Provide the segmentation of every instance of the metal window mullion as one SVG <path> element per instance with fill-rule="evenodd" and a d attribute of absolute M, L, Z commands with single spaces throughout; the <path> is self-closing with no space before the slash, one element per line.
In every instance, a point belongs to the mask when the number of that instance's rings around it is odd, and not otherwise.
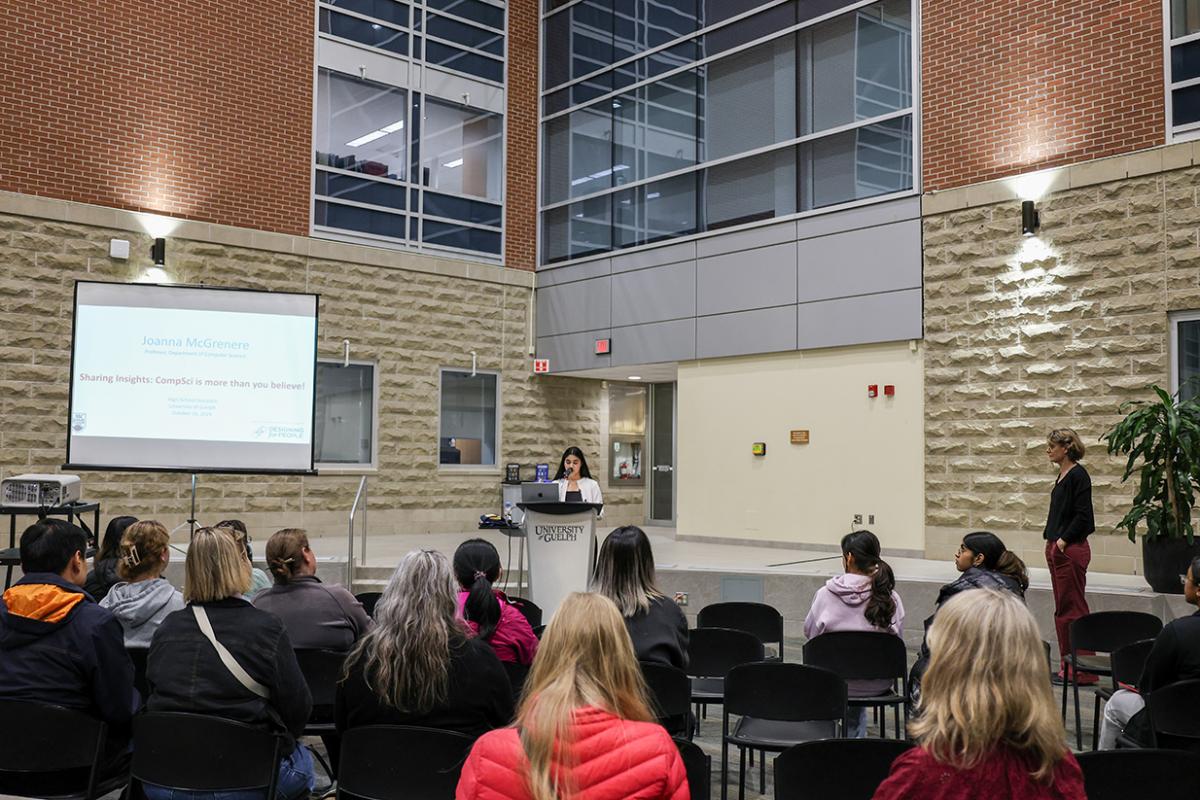
<path fill-rule="evenodd" d="M 1169 86 L 1170 90 L 1172 91 L 1189 88 L 1196 85 L 1200 84 L 1200 77 L 1198 77 L 1176 82 L 1172 82 Z"/>
<path fill-rule="evenodd" d="M 372 210 L 389 213 L 393 215 L 402 215 L 407 216 L 409 213 L 407 209 L 397 209 L 393 207 L 380 206 L 370 203 L 325 195 L 317 194 L 315 198 L 319 201 L 360 208 L 367 210 Z M 408 198 L 405 199 L 407 204 Z"/>
<path fill-rule="evenodd" d="M 430 221 L 438 222 L 491 232 L 502 233 L 502 226 L 497 226 L 480 223 L 471 222 L 450 217 L 446 217 L 433 214 L 428 214 L 422 211 L 422 217 Z"/>
<path fill-rule="evenodd" d="M 409 181 L 393 179 L 382 176 L 375 176 L 335 167 L 319 164 L 313 164 L 317 170 L 358 178 L 388 185 L 398 186 L 404 188 L 411 188 Z"/>
<path fill-rule="evenodd" d="M 1175 38 L 1167 40 L 1170 47 L 1174 47 L 1178 45 L 1186 44 L 1193 41 L 1200 40 L 1200 31 Z"/>

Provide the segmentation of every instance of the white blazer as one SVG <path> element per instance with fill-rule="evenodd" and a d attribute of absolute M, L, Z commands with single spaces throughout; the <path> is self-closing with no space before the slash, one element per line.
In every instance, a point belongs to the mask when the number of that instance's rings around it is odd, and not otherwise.
<path fill-rule="evenodd" d="M 592 503 L 603 504 L 603 499 L 599 484 L 594 479 L 581 477 L 577 483 L 583 502 Z M 559 489 L 559 496 L 560 502 L 565 502 L 568 484 L 568 480 L 564 478 L 557 481 Z M 603 509 L 598 516 L 603 516 Z"/>

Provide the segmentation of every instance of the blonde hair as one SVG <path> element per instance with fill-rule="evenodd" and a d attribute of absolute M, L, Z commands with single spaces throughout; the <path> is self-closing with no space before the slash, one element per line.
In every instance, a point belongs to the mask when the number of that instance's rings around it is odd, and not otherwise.
<path fill-rule="evenodd" d="M 289 528 L 278 531 L 272 535 L 266 544 L 265 553 L 266 562 L 276 585 L 287 585 L 300 567 L 303 559 L 302 551 L 309 546 L 306 530 L 297 528 Z"/>
<path fill-rule="evenodd" d="M 556 800 L 571 794 L 562 770 L 563 762 L 570 763 L 570 744 L 574 710 L 584 706 L 595 706 L 626 720 L 647 721 L 652 720 L 644 680 L 622 615 L 610 599 L 595 593 L 571 593 L 557 610 L 542 639 L 530 673 L 526 681 L 516 722 L 528 761 L 527 784 L 533 800 Z"/>
<path fill-rule="evenodd" d="M 183 596 L 184 602 L 211 602 L 246 593 L 251 587 L 251 570 L 241 545 L 229 529 L 204 527 L 197 530 L 191 540 L 185 561 L 185 577 Z"/>
<path fill-rule="evenodd" d="M 123 580 L 132 582 L 147 577 L 158 577 L 166 566 L 163 556 L 169 549 L 169 534 L 165 526 L 156 521 L 148 520 L 133 523 L 123 531 L 118 550 L 117 574 Z"/>
<path fill-rule="evenodd" d="M 1050 431 L 1047 442 L 1067 447 L 1067 456 L 1074 462 L 1080 462 L 1084 457 L 1086 449 L 1078 434 L 1074 430 L 1067 428 L 1061 428 Z"/>
<path fill-rule="evenodd" d="M 1032 779 L 1045 784 L 1052 783 L 1054 769 L 1066 754 L 1065 731 L 1056 709 L 1047 673 L 1045 655 L 1037 624 L 1024 604 L 1013 594 L 985 588 L 955 595 L 940 608 L 927 635 L 931 658 L 922 682 L 919 718 L 910 725 L 910 732 L 936 761 L 962 770 L 974 767 L 998 746 L 1007 746 L 1027 756 Z"/>

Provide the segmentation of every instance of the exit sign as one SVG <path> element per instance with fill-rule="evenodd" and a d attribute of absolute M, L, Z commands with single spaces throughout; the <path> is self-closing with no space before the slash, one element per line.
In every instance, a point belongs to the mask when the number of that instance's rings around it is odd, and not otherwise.
<path fill-rule="evenodd" d="M 609 338 L 595 339 L 595 349 L 594 351 L 596 355 L 601 355 L 610 354 L 611 350 L 611 341 Z"/>
<path fill-rule="evenodd" d="M 542 374 L 550 372 L 550 363 L 549 359 L 534 359 L 533 366 L 533 372 L 536 374 Z"/>

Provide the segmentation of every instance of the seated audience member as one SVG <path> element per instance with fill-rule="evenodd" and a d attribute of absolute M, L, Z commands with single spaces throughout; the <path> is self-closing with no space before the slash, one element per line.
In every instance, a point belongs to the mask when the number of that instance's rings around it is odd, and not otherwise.
<path fill-rule="evenodd" d="M 251 599 L 259 592 L 273 585 L 273 581 L 265 571 L 253 565 L 254 556 L 247 527 L 241 520 L 235 519 L 220 521 L 215 527 L 227 529 L 233 531 L 240 544 L 244 546 L 245 556 L 251 567 L 251 586 L 246 596 Z"/>
<path fill-rule="evenodd" d="M 117 571 L 120 555 L 120 544 L 124 531 L 132 524 L 138 521 L 134 516 L 118 516 L 109 521 L 98 551 L 94 555 L 92 570 L 88 574 L 83 587 L 96 602 L 100 602 L 106 595 L 110 588 L 121 580 Z"/>
<path fill-rule="evenodd" d="M 665 729 L 653 722 L 641 673 L 621 614 L 612 602 L 600 594 L 572 593 L 565 599 L 548 626 L 527 682 L 515 726 L 487 733 L 476 742 L 463 768 L 455 797 L 461 800 L 504 797 L 508 800 L 556 800 L 560 798 L 587 798 L 591 800 L 686 800 L 690 796 L 685 770 L 675 744 Z"/>
<path fill-rule="evenodd" d="M 122 581 L 113 586 L 100 604 L 112 612 L 124 628 L 124 640 L 126 648 L 148 648 L 155 632 L 169 613 L 183 609 L 185 605 L 182 594 L 165 579 L 161 577 L 169 562 L 169 533 L 161 523 L 154 521 L 138 521 L 129 526 L 123 535 L 120 546 L 120 558 L 117 569 Z"/>
<path fill-rule="evenodd" d="M 474 737 L 510 722 L 514 708 L 509 678 L 489 644 L 470 635 L 465 623 L 456 615 L 455 584 L 449 562 L 441 552 L 419 549 L 404 555 L 375 607 L 374 627 L 360 639 L 347 657 L 345 678 L 339 683 L 335 703 L 335 721 L 338 732 L 366 725 L 414 725 L 457 731 Z"/>
<path fill-rule="evenodd" d="M 1200 610 L 1189 616 L 1176 619 L 1167 624 L 1158 635 L 1148 656 L 1136 691 L 1118 689 L 1105 706 L 1099 746 L 1102 750 L 1116 748 L 1118 738 L 1123 731 L 1147 746 L 1152 746 L 1150 726 L 1145 714 L 1139 714 L 1145 707 L 1145 696 L 1162 687 L 1183 680 L 1200 679 Z M 1185 599 L 1189 604 L 1200 606 L 1200 587 L 1196 581 L 1200 576 L 1200 558 L 1195 558 L 1189 567 L 1185 582 Z"/>
<path fill-rule="evenodd" d="M 252 602 L 255 607 L 274 614 L 283 621 L 293 646 L 298 649 L 324 649 L 347 652 L 372 623 L 360 602 L 342 586 L 323 583 L 316 575 L 317 565 L 316 557 L 309 547 L 306 531 L 299 529 L 285 529 L 275 533 L 268 541 L 265 548 L 267 564 L 274 578 L 274 586 L 256 594 Z"/>
<path fill-rule="evenodd" d="M 811 639 L 827 632 L 850 631 L 876 631 L 901 636 L 903 631 L 904 608 L 899 595 L 894 591 L 895 581 L 890 566 L 882 560 L 879 540 L 872 532 L 864 530 L 851 533 L 842 538 L 841 545 L 845 573 L 831 578 L 816 592 L 804 626 L 805 637 Z M 863 697 L 883 694 L 893 690 L 892 682 L 885 679 L 870 680 L 852 680 L 848 682 L 849 697 Z M 863 738 L 866 734 L 866 707 L 848 709 L 847 738 Z"/>
<path fill-rule="evenodd" d="M 282 742 L 277 791 L 278 798 L 307 798 L 315 781 L 310 751 L 296 741 L 310 716 L 311 697 L 283 623 L 273 615 L 255 608 L 243 598 L 250 584 L 249 566 L 240 543 L 226 529 L 200 528 L 194 534 L 185 559 L 184 610 L 169 615 L 153 638 L 148 657 L 146 678 L 150 688 L 147 710 L 153 712 L 183 712 L 216 716 L 259 727 L 277 734 Z M 145 793 L 150 800 L 163 800 L 213 796 L 148 785 Z M 219 642 L 245 674 L 237 676 L 221 659 L 216 646 Z M 262 798 L 262 791 L 223 793 L 220 800 Z"/>
<path fill-rule="evenodd" d="M 100 769 L 101 780 L 127 771 L 129 726 L 137 701 L 132 663 L 124 648 L 121 625 L 111 613 L 97 605 L 81 588 L 88 570 L 85 558 L 88 536 L 81 528 L 59 519 L 46 518 L 23 531 L 19 548 L 24 577 L 4 592 L 0 607 L 0 699 L 56 705 L 84 712 L 108 723 L 108 745 Z M 55 794 L 86 781 L 87 776 L 30 775 L 26 784 L 43 787 L 46 794 Z M 6 731 L 5 735 L 19 735 L 18 731 Z"/>
<path fill-rule="evenodd" d="M 637 526 L 627 526 L 613 530 L 601 545 L 591 589 L 613 601 L 623 617 L 638 660 L 668 665 L 687 670 L 688 627 L 686 618 L 677 604 L 656 586 L 654 561 L 649 539 Z"/>
<path fill-rule="evenodd" d="M 1049 683 L 1044 649 L 1036 623 L 1020 599 L 1011 592 L 986 589 L 953 596 L 939 611 L 927 635 L 931 658 L 924 682 L 920 717 L 908 727 L 919 745 L 896 758 L 888 778 L 876 789 L 875 800 L 959 800 L 963 798 L 1003 798 L 1015 800 L 1086 800 L 1080 767 L 1065 744 L 1065 733 Z"/>
<path fill-rule="evenodd" d="M 453 560 L 453 570 L 460 589 L 457 604 L 459 613 L 475 635 L 489 643 L 500 661 L 531 665 L 538 646 L 538 641 L 526 617 L 516 608 L 510 604 L 503 592 L 492 588 L 501 575 L 500 557 L 496 549 L 489 541 L 477 538 L 464 542 L 457 548 Z"/>

